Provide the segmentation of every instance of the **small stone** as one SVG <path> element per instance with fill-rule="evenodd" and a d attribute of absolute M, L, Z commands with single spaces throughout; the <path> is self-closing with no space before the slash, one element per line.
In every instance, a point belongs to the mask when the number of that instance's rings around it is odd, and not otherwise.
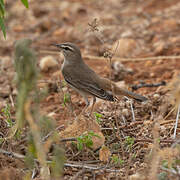
<path fill-rule="evenodd" d="M 159 99 L 160 97 L 160 95 L 159 94 L 154 94 L 153 96 L 155 99 Z"/>
<path fill-rule="evenodd" d="M 113 49 L 115 52 L 115 56 L 124 57 L 129 57 L 135 50 L 137 46 L 137 44 L 135 40 L 133 39 L 127 38 L 123 38 L 121 39 L 120 39 L 114 43 L 113 48 Z"/>
<path fill-rule="evenodd" d="M 152 78 L 155 77 L 155 73 L 153 72 L 151 72 L 150 74 L 150 78 L 151 76 Z"/>
<path fill-rule="evenodd" d="M 55 116 L 55 112 L 51 112 L 46 116 L 51 117 Z"/>
<path fill-rule="evenodd" d="M 43 57 L 40 61 L 40 64 L 39 65 L 41 70 L 45 72 L 46 72 L 50 69 L 55 68 L 53 67 L 57 67 L 58 64 L 54 57 L 50 56 L 45 56 L 47 57 Z"/>
<path fill-rule="evenodd" d="M 122 116 L 123 114 L 126 118 L 127 117 L 129 116 L 129 112 L 128 109 L 123 109 L 122 112 Z"/>

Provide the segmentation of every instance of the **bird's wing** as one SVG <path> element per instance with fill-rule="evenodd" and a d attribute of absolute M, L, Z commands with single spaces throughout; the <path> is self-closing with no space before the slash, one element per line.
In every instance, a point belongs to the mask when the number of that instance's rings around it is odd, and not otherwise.
<path fill-rule="evenodd" d="M 90 80 L 88 81 L 87 79 L 83 78 L 83 81 L 79 79 L 75 79 L 69 76 L 70 75 L 66 76 L 64 73 L 64 78 L 66 82 L 70 84 L 72 86 L 79 90 L 84 91 L 99 98 L 110 101 L 114 101 L 115 99 L 115 98 L 110 92 L 106 91 L 98 86 L 98 84 L 92 80 Z"/>

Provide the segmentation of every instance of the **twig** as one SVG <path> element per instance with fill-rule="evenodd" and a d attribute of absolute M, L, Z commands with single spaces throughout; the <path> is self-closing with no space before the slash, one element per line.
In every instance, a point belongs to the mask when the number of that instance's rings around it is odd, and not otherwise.
<path fill-rule="evenodd" d="M 132 114 L 133 120 L 134 123 L 135 121 L 135 115 L 132 103 L 131 99 L 130 101 L 130 105 Z"/>
<path fill-rule="evenodd" d="M 103 167 L 94 166 L 90 166 L 86 165 L 82 166 L 81 164 L 75 164 L 65 163 L 64 166 L 67 167 L 82 168 L 93 170 L 100 170 L 101 169 L 107 172 L 120 172 L 120 170 L 108 169 L 107 167 L 101 166 Z"/>
<path fill-rule="evenodd" d="M 88 161 L 83 161 L 83 163 L 88 164 L 93 164 L 103 162 L 99 160 L 86 160 Z M 72 161 L 68 160 L 68 163 L 73 163 L 71 164 L 76 163 L 76 161 Z"/>
<path fill-rule="evenodd" d="M 25 156 L 17 153 L 11 152 L 5 150 L 0 148 L 0 153 L 5 154 L 5 155 L 19 159 L 24 159 L 25 157 Z"/>
<path fill-rule="evenodd" d="M 154 57 L 138 58 L 123 58 L 115 57 L 114 60 L 115 61 L 127 62 L 128 61 L 132 62 L 137 61 L 145 61 L 154 60 L 169 59 L 180 59 L 180 56 L 156 56 L 158 57 Z M 96 60 L 104 60 L 104 57 L 100 57 L 96 56 L 84 55 L 86 56 L 82 56 L 85 58 L 93 60 L 93 59 Z"/>
<path fill-rule="evenodd" d="M 132 88 L 134 90 L 136 90 L 143 87 L 155 87 L 164 86 L 167 84 L 165 83 L 167 82 L 163 81 L 159 83 L 156 83 L 152 84 L 154 83 L 150 84 L 142 83 L 137 85 L 133 85 Z"/>
<path fill-rule="evenodd" d="M 177 138 L 176 137 L 176 133 L 178 124 L 180 109 L 180 104 L 179 104 L 177 113 L 176 117 L 176 121 L 174 130 L 173 139 Z"/>
<path fill-rule="evenodd" d="M 54 131 L 53 129 L 53 131 L 49 132 L 46 136 L 42 138 L 42 142 L 46 141 L 53 133 Z M 55 129 L 56 132 L 57 131 L 65 126 L 63 125 L 59 126 Z"/>
<path fill-rule="evenodd" d="M 135 122 L 135 116 L 133 107 L 132 102 L 129 98 L 125 96 L 125 98 L 129 101 L 132 114 L 133 122 Z"/>
<path fill-rule="evenodd" d="M 145 122 L 143 121 L 137 121 L 133 122 L 129 125 L 125 125 L 119 126 L 119 129 L 128 129 L 132 127 L 133 127 L 133 128 L 139 124 L 143 124 Z M 101 130 L 117 130 L 117 128 L 101 128 Z"/>
<path fill-rule="evenodd" d="M 171 110 L 163 119 L 164 120 L 168 117 L 169 117 L 171 113 L 175 110 L 175 108 L 174 106 Z"/>
<path fill-rule="evenodd" d="M 73 137 L 69 137 L 71 138 L 66 138 L 59 140 L 62 142 L 73 141 L 77 141 L 77 138 Z"/>
<path fill-rule="evenodd" d="M 9 95 L 9 96 L 13 109 L 15 107 L 14 102 L 12 96 L 12 94 Z"/>
<path fill-rule="evenodd" d="M 138 142 L 144 142 L 153 143 L 153 140 L 151 139 L 136 139 L 133 141 Z M 167 140 L 160 140 L 160 143 L 173 143 L 176 141 L 174 140 L 171 139 Z"/>
<path fill-rule="evenodd" d="M 101 128 L 101 130 L 118 130 L 118 129 L 114 127 L 115 128 Z"/>
<path fill-rule="evenodd" d="M 164 125 L 172 123 L 175 123 L 176 120 L 166 120 L 162 122 L 161 121 L 160 125 Z"/>

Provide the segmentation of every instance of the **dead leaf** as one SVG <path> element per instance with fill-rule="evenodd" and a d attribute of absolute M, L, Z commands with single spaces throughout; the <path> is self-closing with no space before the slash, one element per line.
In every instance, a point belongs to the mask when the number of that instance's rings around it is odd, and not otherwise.
<path fill-rule="evenodd" d="M 103 145 L 99 152 L 99 159 L 104 162 L 108 162 L 109 159 L 111 155 L 111 153 L 109 149 L 109 148 L 104 145 Z"/>

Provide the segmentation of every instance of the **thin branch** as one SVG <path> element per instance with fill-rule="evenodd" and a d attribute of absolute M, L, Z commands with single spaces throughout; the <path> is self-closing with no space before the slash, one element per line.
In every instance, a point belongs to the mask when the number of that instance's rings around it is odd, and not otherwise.
<path fill-rule="evenodd" d="M 132 114 L 133 122 L 135 122 L 135 115 L 132 103 L 131 99 L 130 101 L 130 106 Z"/>
<path fill-rule="evenodd" d="M 174 130 L 173 139 L 177 138 L 176 137 L 176 134 L 178 123 L 180 111 L 180 104 L 179 104 L 177 113 L 176 117 L 176 121 Z"/>
<path fill-rule="evenodd" d="M 150 84 L 142 83 L 137 85 L 133 85 L 132 88 L 133 90 L 137 90 L 137 89 L 145 87 L 155 87 L 164 86 L 167 84 L 165 83 L 167 82 L 163 81 L 159 83 L 154 83 Z"/>
<path fill-rule="evenodd" d="M 77 138 L 73 137 L 68 137 L 70 138 L 66 138 L 59 140 L 62 142 L 73 141 L 77 141 Z"/>
<path fill-rule="evenodd" d="M 0 148 L 0 153 L 14 158 L 20 159 L 24 159 L 25 157 L 25 156 L 17 153 L 11 152 L 5 150 Z"/>
<path fill-rule="evenodd" d="M 54 132 L 54 130 L 53 131 L 50 131 L 47 135 L 42 138 L 42 142 L 46 141 Z M 57 131 L 65 126 L 63 125 L 59 126 L 55 129 L 55 131 Z"/>
<path fill-rule="evenodd" d="M 180 59 L 180 56 L 156 56 L 158 57 L 154 57 L 138 58 L 126 58 L 114 57 L 114 61 L 119 61 L 124 62 L 131 61 L 129 62 L 133 61 L 131 62 L 136 61 L 145 61 L 154 60 L 158 60 L 165 59 L 163 60 L 168 59 Z M 104 57 L 93 56 L 89 55 L 85 55 L 82 57 L 92 60 L 104 60 Z"/>
<path fill-rule="evenodd" d="M 65 163 L 64 166 L 67 167 L 81 168 L 93 170 L 101 170 L 101 169 L 107 172 L 121 172 L 121 170 L 117 170 L 108 168 L 105 166 L 100 167 L 98 166 L 90 166 L 86 165 L 76 164 Z"/>

